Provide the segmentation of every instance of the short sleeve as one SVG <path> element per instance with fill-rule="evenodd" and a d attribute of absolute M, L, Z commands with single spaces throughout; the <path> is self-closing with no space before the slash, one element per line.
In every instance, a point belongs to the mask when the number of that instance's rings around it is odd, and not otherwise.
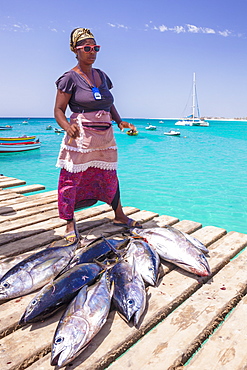
<path fill-rule="evenodd" d="M 58 79 L 55 83 L 58 89 L 66 93 L 71 94 L 72 94 L 73 90 L 75 86 L 75 83 L 73 79 L 72 78 L 71 74 L 68 72 L 66 72 L 60 77 Z"/>
<path fill-rule="evenodd" d="M 105 79 L 107 86 L 109 90 L 113 88 L 113 85 L 111 80 L 105 72 L 101 71 Z"/>

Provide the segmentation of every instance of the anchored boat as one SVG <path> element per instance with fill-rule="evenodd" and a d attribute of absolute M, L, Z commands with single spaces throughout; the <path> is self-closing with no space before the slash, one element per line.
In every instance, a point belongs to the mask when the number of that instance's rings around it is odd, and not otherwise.
<path fill-rule="evenodd" d="M 21 137 L 0 137 L 0 144 L 21 144 L 26 143 L 35 142 L 36 136 L 25 136 L 25 135 Z"/>
<path fill-rule="evenodd" d="M 11 130 L 13 127 L 9 125 L 4 125 L 6 126 L 0 126 L 0 130 Z"/>
<path fill-rule="evenodd" d="M 27 151 L 37 149 L 39 149 L 41 145 L 39 139 L 35 140 L 36 136 L 31 136 L 33 137 L 9 138 L 0 138 L 0 153 L 16 152 Z"/>
<path fill-rule="evenodd" d="M 156 130 L 156 126 L 152 125 L 149 123 L 149 126 L 145 127 L 146 130 Z"/>
<path fill-rule="evenodd" d="M 131 129 L 132 130 L 128 130 L 127 133 L 126 131 L 127 135 L 131 136 L 135 136 L 138 135 L 138 131 L 135 131 Z"/>
<path fill-rule="evenodd" d="M 171 130 L 167 131 L 169 132 L 164 132 L 164 135 L 173 136 L 179 136 L 180 134 L 180 132 L 179 131 Z"/>
<path fill-rule="evenodd" d="M 209 123 L 203 119 L 201 117 L 200 119 L 199 108 L 197 99 L 196 84 L 196 77 L 194 72 L 193 77 L 193 83 L 192 102 L 192 114 L 176 122 L 175 125 L 182 126 L 202 126 L 206 127 L 209 126 Z"/>
<path fill-rule="evenodd" d="M 18 144 L 0 144 L 0 153 L 17 152 L 27 151 L 37 149 L 39 149 L 41 145 L 41 144 L 38 140 L 35 142 L 26 143 Z"/>

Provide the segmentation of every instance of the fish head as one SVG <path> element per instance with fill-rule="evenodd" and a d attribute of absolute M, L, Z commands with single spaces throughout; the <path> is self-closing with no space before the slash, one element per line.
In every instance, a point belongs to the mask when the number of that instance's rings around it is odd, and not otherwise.
<path fill-rule="evenodd" d="M 190 266 L 188 264 L 187 269 L 187 270 L 194 274 L 201 276 L 209 276 L 211 273 L 209 265 L 207 260 L 204 254 L 202 253 L 200 254 L 198 254 L 198 256 L 196 259 L 196 263 Z"/>
<path fill-rule="evenodd" d="M 51 366 L 56 366 L 60 367 L 64 366 L 70 362 L 79 355 L 79 354 L 84 348 L 83 343 L 85 343 L 88 335 L 89 330 L 89 326 L 87 321 L 81 317 L 75 317 L 71 316 L 66 318 L 65 319 L 60 326 L 58 326 L 57 330 L 54 336 L 51 353 Z"/>
<path fill-rule="evenodd" d="M 136 325 L 137 325 L 142 314 L 145 308 L 146 300 L 146 295 L 144 285 L 143 286 L 139 286 L 139 284 L 132 284 L 132 285 L 127 291 L 127 293 L 125 297 L 125 301 L 123 303 L 125 316 L 128 321 L 133 320 L 135 326 Z"/>
<path fill-rule="evenodd" d="M 40 300 L 38 297 L 34 297 L 31 301 L 26 308 L 26 309 L 19 322 L 20 325 L 26 323 L 32 319 L 32 317 L 35 317 L 36 315 L 35 313 L 40 304 Z"/>
<path fill-rule="evenodd" d="M 152 265 L 151 265 L 147 267 L 147 270 L 145 276 L 145 280 L 149 285 L 154 286 L 156 285 L 158 276 L 158 271 L 156 271 L 155 267 Z"/>
<path fill-rule="evenodd" d="M 0 300 L 15 298 L 20 296 L 24 290 L 26 291 L 30 288 L 32 287 L 33 283 L 32 279 L 29 273 L 24 270 L 21 269 L 17 272 L 12 272 L 14 273 L 9 272 L 4 275 L 0 281 Z"/>

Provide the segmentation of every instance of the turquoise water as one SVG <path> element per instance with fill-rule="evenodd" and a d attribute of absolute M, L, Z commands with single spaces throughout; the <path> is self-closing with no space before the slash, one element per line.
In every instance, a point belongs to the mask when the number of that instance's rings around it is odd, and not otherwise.
<path fill-rule="evenodd" d="M 247 179 L 246 159 L 247 155 L 247 123 L 242 121 L 210 121 L 210 127 L 179 127 L 181 137 L 173 137 L 165 136 L 164 132 L 178 127 L 174 126 L 175 120 L 161 120 L 133 119 L 128 119 L 137 126 L 140 135 L 131 137 L 119 131 L 115 125 L 114 129 L 119 149 L 119 165 L 118 172 L 120 183 L 122 205 L 127 206 L 134 206 L 138 208 L 176 217 L 201 222 L 203 226 L 212 225 L 224 228 L 228 231 L 232 230 L 247 233 L 247 193 L 246 189 Z M 53 118 L 32 118 L 28 120 L 28 124 L 23 124 L 24 118 L 2 119 L 0 125 L 11 124 L 14 130 L 8 131 L 0 131 L 0 137 L 27 135 L 37 135 L 42 143 L 41 148 L 30 152 L 0 154 L 0 172 L 6 176 L 24 179 L 28 185 L 37 183 L 45 185 L 47 190 L 56 190 L 59 171 L 55 166 L 63 134 L 56 134 L 52 131 L 45 130 L 48 125 L 58 127 Z M 148 122 L 157 126 L 157 131 L 148 131 L 144 129 Z"/>

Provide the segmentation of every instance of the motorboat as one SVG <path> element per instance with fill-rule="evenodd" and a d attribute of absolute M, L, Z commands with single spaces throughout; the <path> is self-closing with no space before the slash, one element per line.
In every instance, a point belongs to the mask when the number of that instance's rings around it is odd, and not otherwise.
<path fill-rule="evenodd" d="M 9 125 L 4 125 L 6 126 L 0 126 L 0 130 L 11 130 L 13 127 Z"/>
<path fill-rule="evenodd" d="M 26 143 L 35 142 L 36 138 L 36 136 L 28 136 L 24 135 L 20 137 L 0 137 L 0 144 L 21 144 Z"/>
<path fill-rule="evenodd" d="M 32 150 L 40 148 L 41 144 L 39 140 L 34 141 L 36 142 L 16 143 L 18 144 L 14 143 L 8 144 L 10 143 L 0 144 L 0 153 L 19 152 Z"/>
<path fill-rule="evenodd" d="M 57 133 L 62 133 L 66 131 L 64 129 L 54 128 L 54 132 Z"/>
<path fill-rule="evenodd" d="M 149 123 L 150 124 L 146 127 L 144 128 L 147 130 L 156 130 L 156 126 L 152 125 Z"/>
<path fill-rule="evenodd" d="M 164 132 L 164 135 L 173 136 L 179 136 L 180 134 L 180 132 L 179 131 L 171 130 L 167 131 L 169 132 Z"/>
<path fill-rule="evenodd" d="M 127 133 L 127 135 L 132 136 L 137 136 L 138 135 L 138 131 L 132 130 L 133 129 L 129 130 L 125 133 Z"/>
<path fill-rule="evenodd" d="M 46 128 L 46 130 L 52 130 L 52 126 L 50 125 L 49 124 Z"/>
<path fill-rule="evenodd" d="M 209 125 L 209 123 L 202 118 L 198 118 L 200 117 L 198 102 L 197 98 L 196 85 L 196 77 L 194 72 L 193 76 L 193 80 L 192 99 L 192 113 L 188 116 L 183 118 L 175 123 L 175 125 L 182 126 L 199 126 L 208 127 Z"/>

